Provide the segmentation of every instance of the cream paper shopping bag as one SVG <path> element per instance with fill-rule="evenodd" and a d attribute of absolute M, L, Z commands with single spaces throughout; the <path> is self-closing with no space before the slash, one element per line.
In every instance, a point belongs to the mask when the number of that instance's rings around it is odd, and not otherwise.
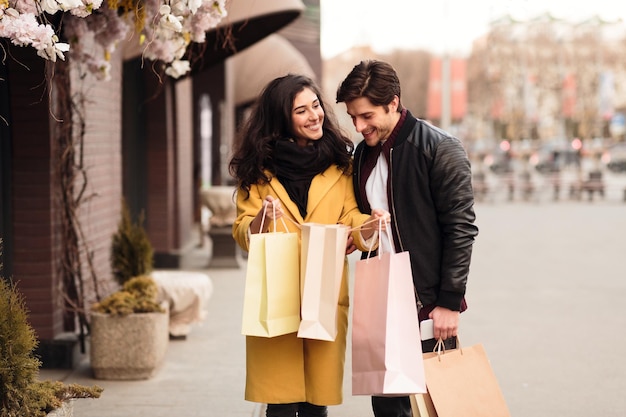
<path fill-rule="evenodd" d="M 346 247 L 346 243 L 350 230 L 347 226 L 336 224 L 331 225 L 310 223 L 302 224 L 301 245 L 301 320 L 298 332 L 298 337 L 331 341 L 335 340 L 337 333 L 337 308 L 344 268 Z"/>

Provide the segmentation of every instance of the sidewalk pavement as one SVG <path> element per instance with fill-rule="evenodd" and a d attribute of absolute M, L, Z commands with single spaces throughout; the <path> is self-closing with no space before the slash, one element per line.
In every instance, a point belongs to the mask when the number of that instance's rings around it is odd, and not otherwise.
<path fill-rule="evenodd" d="M 185 340 L 170 340 L 163 366 L 152 379 L 139 381 L 94 380 L 87 356 L 75 370 L 41 370 L 40 379 L 101 386 L 104 390 L 100 398 L 75 400 L 74 407 L 74 417 L 170 417 L 174 416 L 195 417 L 264 417 L 264 406 L 244 401 L 245 373 L 245 337 L 241 335 L 241 315 L 245 274 L 245 260 L 240 268 L 206 268 L 209 258 L 205 248 L 206 256 L 199 255 L 188 269 L 205 272 L 212 280 L 213 292 L 208 305 L 208 316 L 204 322 L 192 325 L 192 329 Z M 344 404 L 330 407 L 329 414 L 333 417 L 371 416 L 369 397 L 352 397 L 350 382 L 350 350 L 348 346 L 344 384 Z"/>
<path fill-rule="evenodd" d="M 624 278 L 624 249 L 626 245 L 626 218 L 623 202 L 604 201 L 512 204 L 477 204 L 476 211 L 480 233 L 475 243 L 467 294 L 469 309 L 461 316 L 460 339 L 464 345 L 483 344 L 513 416 L 623 417 L 626 413 L 626 361 L 622 360 L 626 340 L 626 315 L 623 310 L 626 282 Z M 71 372 L 43 371 L 42 377 L 104 387 L 102 398 L 75 401 L 74 417 L 159 417 L 163 416 L 242 417 L 259 416 L 261 408 L 244 400 L 245 370 L 245 340 L 240 331 L 245 267 L 234 269 L 206 269 L 206 259 L 195 268 L 210 275 L 214 289 L 209 305 L 209 314 L 203 325 L 195 325 L 186 340 L 170 342 L 164 366 L 154 378 L 146 381 L 99 381 L 92 379 L 88 363 Z M 352 397 L 350 383 L 350 349 L 348 345 L 343 405 L 330 407 L 330 417 L 372 417 L 368 397 Z"/>

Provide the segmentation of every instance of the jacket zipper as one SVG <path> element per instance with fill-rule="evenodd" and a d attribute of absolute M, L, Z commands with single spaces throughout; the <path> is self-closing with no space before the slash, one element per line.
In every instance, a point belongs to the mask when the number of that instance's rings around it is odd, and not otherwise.
<path fill-rule="evenodd" d="M 390 188 L 389 193 L 389 205 L 394 219 L 398 219 L 397 218 L 395 210 L 395 206 L 393 196 L 394 195 L 393 190 L 393 148 L 390 149 L 389 164 L 389 178 L 388 183 Z M 397 236 L 401 251 L 404 251 L 404 248 L 399 231 L 397 221 L 393 222 L 396 236 Z M 414 287 L 415 296 L 417 304 L 417 311 L 419 316 L 420 311 L 423 307 L 422 303 L 414 283 L 413 287 Z"/>
<path fill-rule="evenodd" d="M 393 215 L 393 219 L 397 219 L 393 197 L 394 193 L 393 192 L 393 173 L 392 175 L 393 169 L 393 148 L 390 149 L 389 166 L 389 178 L 388 182 L 389 186 L 389 194 L 388 196 L 390 209 Z M 401 251 L 404 251 L 404 246 L 402 242 L 397 223 L 398 222 L 394 222 L 394 227 L 400 246 Z"/>
<path fill-rule="evenodd" d="M 361 173 L 360 169 L 362 165 L 362 162 L 364 150 L 363 149 L 359 155 L 359 160 L 358 160 L 356 169 L 357 183 L 359 186 L 359 191 L 360 189 Z M 362 207 L 363 203 L 362 198 L 360 194 L 361 193 L 356 190 L 355 191 L 356 196 L 357 200 L 361 205 Z"/>

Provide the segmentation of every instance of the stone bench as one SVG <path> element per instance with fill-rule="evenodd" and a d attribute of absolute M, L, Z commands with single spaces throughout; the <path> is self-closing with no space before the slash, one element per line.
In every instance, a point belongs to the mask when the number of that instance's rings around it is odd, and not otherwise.
<path fill-rule="evenodd" d="M 191 325 L 204 321 L 208 313 L 208 303 L 213 291 L 212 281 L 208 275 L 201 272 L 178 270 L 158 270 L 151 273 L 159 288 L 159 299 L 168 303 L 170 315 L 169 331 L 171 338 L 185 338 L 191 330 Z"/>

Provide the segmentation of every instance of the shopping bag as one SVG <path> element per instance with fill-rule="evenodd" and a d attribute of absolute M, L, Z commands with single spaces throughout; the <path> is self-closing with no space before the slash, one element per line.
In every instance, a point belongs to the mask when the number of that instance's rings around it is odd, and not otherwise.
<path fill-rule="evenodd" d="M 356 262 L 355 274 L 352 330 L 352 395 L 400 396 L 426 392 L 417 309 L 409 255 L 409 252 L 379 254 L 378 256 Z"/>
<path fill-rule="evenodd" d="M 410 396 L 411 406 L 412 413 L 413 417 L 438 417 L 430 396 L 427 392 L 424 394 L 417 394 Z"/>
<path fill-rule="evenodd" d="M 337 308 L 343 275 L 347 237 L 350 229 L 346 226 L 337 224 L 329 225 L 310 223 L 303 223 L 301 233 L 301 320 L 297 337 L 330 341 L 335 341 L 337 333 Z"/>
<path fill-rule="evenodd" d="M 299 246 L 297 233 L 277 232 L 274 226 L 274 232 L 253 234 L 250 237 L 244 293 L 242 321 L 242 334 L 249 336 L 272 337 L 297 332 L 300 321 Z"/>
<path fill-rule="evenodd" d="M 425 353 L 423 357 L 428 393 L 438 417 L 510 417 L 510 413 L 483 346 L 479 344 L 468 347 L 461 347 L 457 340 L 458 349 Z"/>

